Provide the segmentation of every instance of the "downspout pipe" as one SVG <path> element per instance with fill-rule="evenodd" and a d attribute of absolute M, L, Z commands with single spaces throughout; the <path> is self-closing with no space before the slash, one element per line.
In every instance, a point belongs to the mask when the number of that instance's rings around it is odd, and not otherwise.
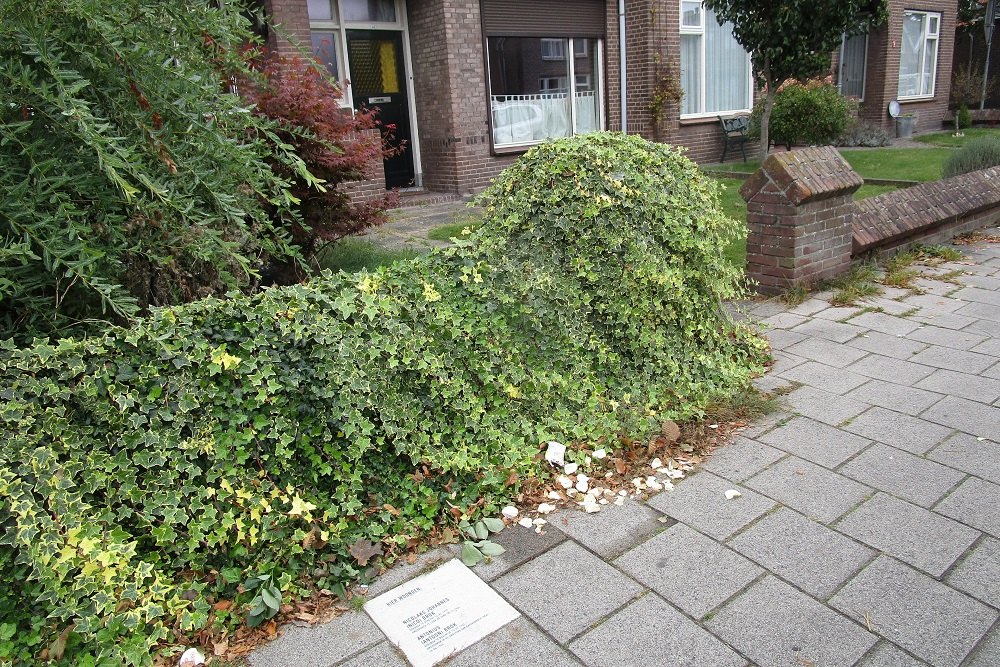
<path fill-rule="evenodd" d="M 618 0 L 619 38 L 620 98 L 620 106 L 621 126 L 623 134 L 627 134 L 627 97 L 626 93 L 627 89 L 626 44 L 626 27 L 625 0 Z"/>

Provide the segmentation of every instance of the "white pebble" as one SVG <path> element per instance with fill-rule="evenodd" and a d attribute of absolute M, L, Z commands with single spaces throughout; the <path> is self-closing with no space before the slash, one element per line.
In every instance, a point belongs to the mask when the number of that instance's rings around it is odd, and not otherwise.
<path fill-rule="evenodd" d="M 517 517 L 519 513 L 517 508 L 513 506 L 507 506 L 502 509 L 502 515 L 506 518 L 512 520 Z"/>

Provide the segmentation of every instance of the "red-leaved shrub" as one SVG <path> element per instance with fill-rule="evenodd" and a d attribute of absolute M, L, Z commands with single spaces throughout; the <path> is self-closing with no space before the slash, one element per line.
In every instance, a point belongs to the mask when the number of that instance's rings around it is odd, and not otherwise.
<path fill-rule="evenodd" d="M 293 146 L 314 176 L 323 180 L 323 191 L 291 173 L 288 168 L 278 164 L 271 166 L 292 182 L 291 194 L 300 200 L 299 209 L 302 220 L 289 223 L 287 229 L 306 262 L 311 262 L 325 245 L 385 222 L 387 209 L 398 203 L 398 193 L 392 192 L 363 202 L 353 203 L 344 187 L 348 182 L 372 178 L 385 159 L 404 149 L 389 147 L 386 130 L 377 119 L 374 111 L 354 111 L 342 106 L 343 92 L 320 66 L 303 58 L 268 55 L 259 60 L 260 79 L 241 84 L 241 93 L 255 105 L 256 112 L 277 121 L 284 129 L 279 135 L 282 141 Z M 272 260 L 263 273 L 265 282 L 283 284 L 301 281 L 308 269 L 288 260 Z"/>

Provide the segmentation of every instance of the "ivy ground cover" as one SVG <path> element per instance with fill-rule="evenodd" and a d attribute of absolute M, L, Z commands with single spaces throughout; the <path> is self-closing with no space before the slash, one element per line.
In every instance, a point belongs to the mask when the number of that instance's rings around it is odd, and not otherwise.
<path fill-rule="evenodd" d="M 720 212 L 717 184 L 672 148 L 621 135 L 598 134 L 544 144 L 526 154 L 485 193 L 483 226 L 455 247 L 369 273 L 326 275 L 307 284 L 158 310 L 131 329 L 113 329 L 101 336 L 22 347 L 0 342 L 0 661 L 84 665 L 144 664 L 204 630 L 218 631 L 265 617 L 276 604 L 322 587 L 336 591 L 438 527 L 496 513 L 500 502 L 539 474 L 539 446 L 546 441 L 611 444 L 619 434 L 643 435 L 665 420 L 693 417 L 711 400 L 746 385 L 762 363 L 762 342 L 726 315 L 721 302 L 736 296 L 739 273 L 718 251 L 739 234 L 740 225 Z"/>

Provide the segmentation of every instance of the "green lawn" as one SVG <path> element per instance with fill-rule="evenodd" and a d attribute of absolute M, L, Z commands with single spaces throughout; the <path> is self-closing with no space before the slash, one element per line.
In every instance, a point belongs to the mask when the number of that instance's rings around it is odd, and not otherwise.
<path fill-rule="evenodd" d="M 916 141 L 942 147 L 961 147 L 973 139 L 985 137 L 996 137 L 1000 138 L 1000 128 L 968 128 L 963 131 L 964 136 L 960 137 L 953 136 L 953 131 L 945 131 L 922 135 L 914 138 Z"/>
<path fill-rule="evenodd" d="M 864 178 L 907 180 L 926 182 L 940 179 L 942 165 L 953 150 L 944 146 L 926 149 L 906 148 L 888 148 L 856 150 L 852 149 L 845 149 L 840 152 L 847 162 Z M 751 173 L 758 169 L 760 162 L 753 160 L 745 163 L 741 162 L 729 163 L 705 167 L 705 171 L 727 171 Z"/>
<path fill-rule="evenodd" d="M 475 216 L 471 216 L 466 219 L 461 220 L 436 227 L 430 230 L 427 235 L 428 239 L 440 241 L 450 241 L 451 238 L 461 238 L 465 229 L 473 231 L 481 224 L 481 219 Z"/>
<path fill-rule="evenodd" d="M 335 272 L 341 270 L 350 273 L 365 269 L 369 270 L 401 260 L 408 259 L 418 256 L 419 252 L 411 249 L 401 250 L 385 248 L 367 240 L 353 237 L 347 237 L 326 248 L 321 254 L 318 260 L 321 268 L 331 270 Z"/>

